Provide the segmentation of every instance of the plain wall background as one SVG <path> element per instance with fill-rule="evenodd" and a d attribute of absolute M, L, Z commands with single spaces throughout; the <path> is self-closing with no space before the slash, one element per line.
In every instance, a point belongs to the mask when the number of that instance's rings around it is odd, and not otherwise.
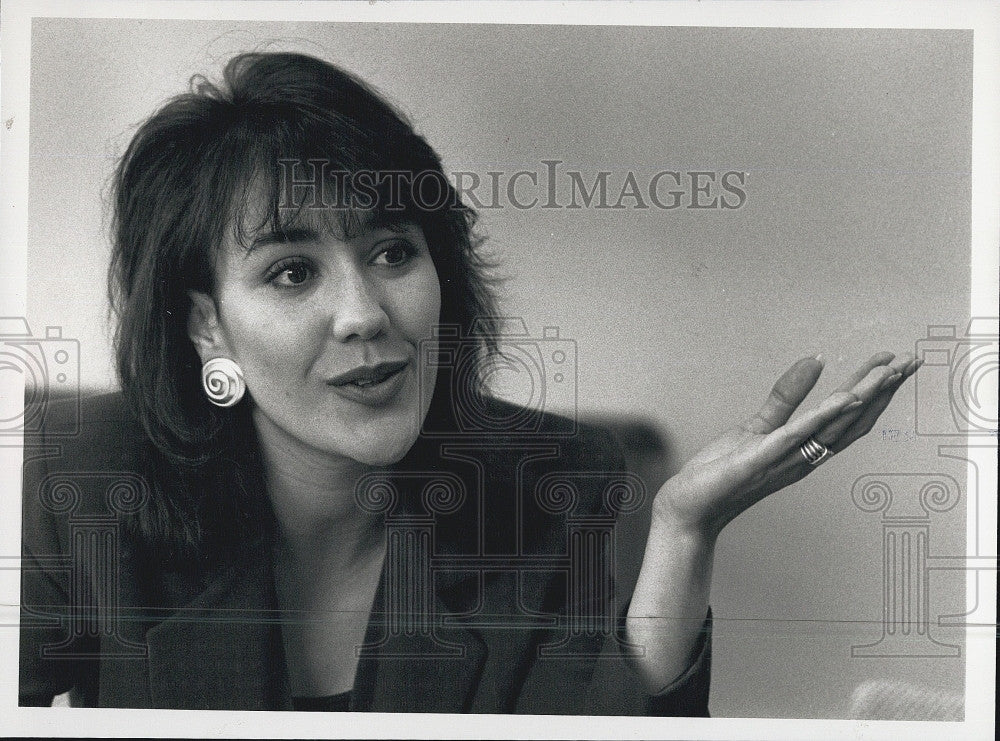
<path fill-rule="evenodd" d="M 591 179 L 603 169 L 619 184 L 629 169 L 748 171 L 746 204 L 738 210 L 485 210 L 480 223 L 511 277 L 505 289 L 505 313 L 523 316 L 533 337 L 552 325 L 578 346 L 578 403 L 581 414 L 637 414 L 663 429 L 674 461 L 684 461 L 725 428 L 754 411 L 781 370 L 803 355 L 824 351 L 828 367 L 811 401 L 821 398 L 866 357 L 881 349 L 912 352 L 929 325 L 956 324 L 961 335 L 968 319 L 972 35 L 964 31 L 923 31 L 323 24 L 36 19 L 32 45 L 28 319 L 36 336 L 53 324 L 80 341 L 82 385 L 98 389 L 112 385 L 105 299 L 107 248 L 102 200 L 113 165 L 138 123 L 200 71 L 214 76 L 230 54 L 278 40 L 274 47 L 316 53 L 361 75 L 408 113 L 454 171 L 543 170 L 542 160 L 557 159 Z M 937 456 L 938 439 L 915 436 L 913 383 L 897 396 L 873 434 L 801 482 L 751 509 L 727 528 L 717 550 L 712 603 L 716 618 L 711 711 L 720 716 L 844 717 L 852 689 L 866 678 L 899 678 L 950 691 L 963 691 L 963 658 L 851 658 L 851 645 L 875 642 L 881 633 L 881 526 L 878 515 L 862 512 L 850 500 L 853 481 L 867 473 L 947 473 L 964 485 L 964 464 Z M 931 553 L 964 554 L 965 491 L 960 506 L 932 518 Z M 965 611 L 964 575 L 938 571 L 930 580 L 930 616 Z M 963 644 L 962 632 L 934 625 L 931 633 L 946 643 Z M 881 435 L 883 429 L 902 430 L 897 440 Z"/>

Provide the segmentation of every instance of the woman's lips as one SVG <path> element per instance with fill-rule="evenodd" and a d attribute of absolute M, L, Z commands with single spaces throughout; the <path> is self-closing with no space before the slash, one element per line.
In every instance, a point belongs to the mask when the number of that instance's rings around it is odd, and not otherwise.
<path fill-rule="evenodd" d="M 362 386 L 387 377 L 407 365 L 408 360 L 397 360 L 395 361 L 384 361 L 371 365 L 360 365 L 333 378 L 328 380 L 328 384 L 338 386 L 353 382 Z"/>
<path fill-rule="evenodd" d="M 406 381 L 407 372 L 410 367 L 409 361 L 401 364 L 397 363 L 380 365 L 374 373 L 359 375 L 353 380 L 345 381 L 342 376 L 327 383 L 341 397 L 370 406 L 382 406 L 392 401 L 402 388 Z"/>

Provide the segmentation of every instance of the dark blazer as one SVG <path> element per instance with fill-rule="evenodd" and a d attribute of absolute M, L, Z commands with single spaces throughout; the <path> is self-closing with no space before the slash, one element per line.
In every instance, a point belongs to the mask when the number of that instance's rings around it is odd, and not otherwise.
<path fill-rule="evenodd" d="M 572 435 L 550 435 L 551 429 L 565 430 L 566 419 L 546 416 L 534 434 L 467 438 L 443 448 L 448 470 L 412 472 L 421 507 L 397 508 L 373 485 L 364 504 L 385 510 L 389 548 L 355 678 L 352 711 L 708 715 L 711 613 L 706 618 L 697 656 L 687 671 L 658 696 L 647 696 L 621 657 L 623 601 L 612 590 L 614 513 L 635 503 L 616 443 L 604 430 L 582 426 Z M 49 704 L 54 695 L 71 690 L 74 704 L 107 707 L 218 709 L 292 709 L 270 557 L 262 551 L 202 578 L 155 562 L 123 521 L 150 496 L 143 431 L 115 393 L 46 408 L 45 420 L 59 435 L 33 431 L 25 437 L 20 675 L 21 704 Z"/>

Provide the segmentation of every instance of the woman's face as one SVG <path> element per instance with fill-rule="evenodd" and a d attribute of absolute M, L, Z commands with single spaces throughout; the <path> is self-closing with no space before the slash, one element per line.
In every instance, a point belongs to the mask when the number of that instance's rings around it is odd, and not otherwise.
<path fill-rule="evenodd" d="M 346 238 L 331 220 L 313 219 L 277 235 L 265 231 L 251 236 L 250 251 L 231 240 L 220 248 L 215 265 L 216 291 L 214 299 L 195 292 L 190 333 L 203 360 L 224 355 L 242 368 L 260 437 L 375 466 L 392 464 L 402 458 L 415 441 L 430 403 L 436 376 L 434 367 L 417 367 L 426 353 L 417 352 L 421 341 L 429 339 L 439 318 L 441 286 L 421 228 L 415 225 L 364 227 Z"/>

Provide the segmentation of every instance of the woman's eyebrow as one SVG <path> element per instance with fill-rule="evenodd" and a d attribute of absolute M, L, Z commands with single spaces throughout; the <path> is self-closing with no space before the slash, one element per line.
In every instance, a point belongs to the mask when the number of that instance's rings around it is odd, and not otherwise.
<path fill-rule="evenodd" d="M 290 228 L 268 231 L 255 236 L 247 249 L 248 254 L 262 247 L 278 244 L 296 244 L 308 242 L 317 242 L 320 238 L 319 233 L 313 229 L 305 227 Z"/>

